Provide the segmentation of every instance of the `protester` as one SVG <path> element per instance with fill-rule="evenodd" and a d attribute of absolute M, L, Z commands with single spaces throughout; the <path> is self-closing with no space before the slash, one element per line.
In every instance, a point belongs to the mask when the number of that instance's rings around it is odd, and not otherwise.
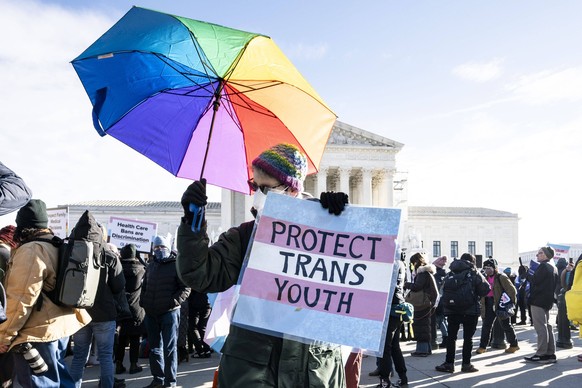
<path fill-rule="evenodd" d="M 145 312 L 139 303 L 142 284 L 145 273 L 145 266 L 137 259 L 136 248 L 135 244 L 129 244 L 124 246 L 120 250 L 120 260 L 122 267 L 125 280 L 125 291 L 132 318 L 118 322 L 120 328 L 117 347 L 115 354 L 116 366 L 116 373 L 124 373 L 126 369 L 123 364 L 126 346 L 129 344 L 129 356 L 130 364 L 129 373 L 133 374 L 141 372 L 144 369 L 138 365 L 140 338 L 144 330 L 143 323 L 145 316 Z"/>
<path fill-rule="evenodd" d="M 556 267 L 560 281 L 557 285 L 556 289 L 558 313 L 556 317 L 556 323 L 558 335 L 555 346 L 559 348 L 570 349 L 574 346 L 571 337 L 570 322 L 567 315 L 567 311 L 565 299 L 565 290 L 562 284 L 562 275 L 566 272 L 565 270 L 568 266 L 568 261 L 561 256 L 556 263 Z"/>
<path fill-rule="evenodd" d="M 574 277 L 576 268 L 581 260 L 582 262 L 582 255 L 580 255 L 575 263 L 571 257 L 566 267 L 562 272 L 560 276 L 560 283 L 562 288 L 561 292 L 564 305 L 563 307 L 566 314 L 566 318 L 568 318 L 567 307 L 568 307 L 565 300 L 565 293 L 570 290 L 571 290 L 574 283 Z M 571 334 L 570 331 L 572 329 L 571 322 L 568 320 L 567 324 L 569 325 L 568 333 Z M 578 356 L 578 361 L 582 361 L 582 354 Z M 568 344 L 572 344 L 571 336 L 570 335 Z"/>
<path fill-rule="evenodd" d="M 437 335 L 436 328 L 438 327 L 441 333 L 442 340 L 440 344 L 438 344 L 437 348 L 445 348 L 448 335 L 448 330 L 446 317 L 444 315 L 444 310 L 442 298 L 442 285 L 443 279 L 447 272 L 445 268 L 448 263 L 448 258 L 446 255 L 437 258 L 433 262 L 436 268 L 436 272 L 434 276 L 437 287 L 439 291 L 439 302 L 436 308 L 434 318 L 431 322 L 431 334 L 433 343 L 436 343 Z"/>
<path fill-rule="evenodd" d="M 223 347 L 220 361 L 218 383 L 220 387 L 239 388 L 264 386 L 279 387 L 299 387 L 312 386 L 332 388 L 345 386 L 344 370 L 339 346 L 316 344 L 306 344 L 261 333 L 231 325 L 229 334 Z M 227 230 L 210 248 L 204 220 L 202 230 L 198 232 L 192 231 L 191 225 L 195 216 L 189 209 L 190 203 L 203 208 L 207 202 L 205 180 L 193 182 L 186 190 L 182 198 L 182 203 L 185 213 L 178 231 L 178 267 L 181 278 L 197 292 L 219 292 L 227 290 L 237 282 L 254 225 L 253 220 Z M 249 180 L 249 186 L 255 192 L 252 213 L 260 216 L 268 192 L 302 198 L 307 197 L 302 192 L 307 170 L 307 159 L 296 146 L 285 144 L 279 144 L 261 153 L 252 163 L 253 178 Z M 328 192 L 321 195 L 322 206 L 338 216 L 342 212 L 347 201 L 347 194 Z"/>
<path fill-rule="evenodd" d="M 517 293 L 517 291 L 516 283 L 517 273 L 510 268 L 511 267 L 506 267 L 503 271 L 503 272 L 509 279 L 516 290 Z M 511 316 L 511 324 L 516 325 L 517 323 L 517 294 L 516 295 L 516 300 L 514 301 L 515 305 L 515 314 Z"/>
<path fill-rule="evenodd" d="M 479 370 L 471 364 L 471 360 L 473 343 L 472 339 L 476 329 L 481 307 L 480 298 L 484 296 L 489 292 L 490 288 L 489 284 L 475 267 L 476 258 L 471 254 L 465 252 L 459 260 L 454 260 L 451 264 L 449 268 L 452 273 L 461 276 L 469 278 L 472 286 L 473 303 L 469 304 L 466 308 L 459 310 L 453 308 L 445 304 L 444 313 L 448 321 L 448 333 L 445 362 L 435 367 L 436 371 L 454 373 L 454 367 L 456 343 L 458 332 L 461 324 L 463 328 L 462 366 L 461 372 L 476 372 Z M 449 300 L 455 298 L 447 288 L 443 288 L 443 300 Z"/>
<path fill-rule="evenodd" d="M 421 292 L 427 295 L 430 302 L 429 306 L 423 309 L 417 310 L 415 305 L 413 328 L 416 341 L 416 350 L 410 355 L 418 357 L 425 357 L 432 354 L 431 337 L 431 320 L 438 297 L 438 291 L 434 277 L 436 270 L 435 266 L 428 263 L 424 253 L 418 252 L 410 257 L 410 263 L 414 270 L 414 282 L 406 282 L 403 288 L 415 292 Z"/>
<path fill-rule="evenodd" d="M 190 289 L 179 279 L 176 268 L 176 254 L 170 249 L 171 244 L 169 239 L 161 236 L 156 236 L 153 241 L 153 259 L 147 266 L 140 297 L 140 304 L 145 310 L 145 322 L 150 350 L 149 354 L 150 368 L 154 379 L 147 387 L 171 387 L 176 386 L 177 378 L 177 341 L 181 304 L 189 297 Z"/>
<path fill-rule="evenodd" d="M 72 387 L 74 383 L 64 359 L 69 337 L 90 322 L 91 318 L 85 310 L 55 305 L 48 297 L 43 297 L 43 292 L 48 292 L 53 288 L 56 282 L 58 258 L 58 249 L 49 242 L 33 241 L 38 238 L 52 239 L 53 233 L 48 227 L 48 219 L 45 202 L 33 198 L 17 212 L 14 240 L 20 245 L 14 250 L 6 277 L 7 307 L 8 320 L 0 326 L 0 353 L 13 352 L 15 374 L 19 384 L 24 387 Z M 35 374 L 21 352 L 27 343 L 38 351 L 48 368 L 44 373 Z"/>
<path fill-rule="evenodd" d="M 0 216 L 7 214 L 20 208 L 29 202 L 32 195 L 31 191 L 22 179 L 0 161 Z"/>
<path fill-rule="evenodd" d="M 483 263 L 483 268 L 486 274 L 486 279 L 490 286 L 490 290 L 487 295 L 482 298 L 481 315 L 483 321 L 481 331 L 480 343 L 476 353 L 481 354 L 486 352 L 491 339 L 491 333 L 494 323 L 497 322 L 501 327 L 510 345 L 505 351 L 507 353 L 514 353 L 519 350 L 518 343 L 514 328 L 509 317 L 506 319 L 499 318 L 496 314 L 503 292 L 509 296 L 511 303 L 515 304 L 517 291 L 515 287 L 506 274 L 498 272 L 498 262 L 494 259 L 490 258 Z"/>
<path fill-rule="evenodd" d="M 402 261 L 398 260 L 394 262 L 394 275 L 396 278 L 396 283 L 390 309 L 391 313 L 389 319 L 382 357 L 378 359 L 378 367 L 380 379 L 380 383 L 377 387 L 384 388 L 392 386 L 390 379 L 393 369 L 393 364 L 399 379 L 396 385 L 403 387 L 408 385 L 407 369 L 403 355 L 400 346 L 400 328 L 402 324 L 402 319 L 400 314 L 396 313 L 396 311 L 404 301 L 404 292 L 403 288 L 405 281 L 405 266 Z"/>
<path fill-rule="evenodd" d="M 16 243 L 14 240 L 14 233 L 15 227 L 11 224 L 0 229 L 0 307 L 4 312 L 6 308 L 6 300 L 4 300 L 5 290 L 4 284 L 5 276 L 10 257 L 10 253 L 12 249 L 16 248 Z M 0 369 L 0 387 L 7 387 L 11 386 L 13 378 L 13 367 L 12 352 L 0 354 L 0 365 L 2 366 Z"/>
<path fill-rule="evenodd" d="M 97 292 L 94 305 L 87 310 L 93 320 L 73 336 L 74 346 L 70 373 L 77 387 L 81 387 L 85 365 L 89 359 L 91 344 L 94 339 L 100 368 L 100 388 L 122 388 L 126 386 L 123 380 L 115 380 L 114 373 L 113 353 L 116 328 L 117 309 L 114 294 L 124 291 L 125 281 L 121 264 L 116 253 L 106 243 L 106 232 L 103 236 L 104 265 L 101 271 Z"/>
<path fill-rule="evenodd" d="M 531 310 L 529 304 L 529 300 L 530 284 L 525 278 L 518 275 L 515 281 L 515 283 L 517 290 L 517 303 L 518 311 L 516 315 L 519 313 L 520 321 L 515 324 L 520 325 L 527 325 L 527 315 L 530 319 L 530 324 L 534 325 L 531 316 Z"/>
<path fill-rule="evenodd" d="M 533 323 L 537 336 L 537 350 L 533 356 L 525 357 L 527 361 L 542 363 L 554 363 L 557 361 L 555 353 L 555 340 L 552 326 L 549 321 L 549 314 L 554 302 L 554 292 L 559 281 L 557 271 L 551 260 L 554 256 L 554 249 L 548 245 L 540 248 L 536 255 L 536 258 L 539 265 L 532 274 L 526 266 L 521 265 L 519 268 L 519 275 L 526 278 L 531 284 L 530 297 L 531 312 Z"/>

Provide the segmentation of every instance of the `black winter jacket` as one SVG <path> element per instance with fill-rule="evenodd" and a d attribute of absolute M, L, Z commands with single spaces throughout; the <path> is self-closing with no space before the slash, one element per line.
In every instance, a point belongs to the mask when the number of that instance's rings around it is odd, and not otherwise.
<path fill-rule="evenodd" d="M 94 306 L 87 310 L 93 322 L 100 322 L 115 321 L 117 316 L 117 309 L 113 295 L 114 293 L 118 293 L 124 290 L 125 284 L 122 267 L 119 259 L 115 253 L 108 249 L 105 249 L 105 266 L 101 271 L 100 281 L 97 292 Z"/>
<path fill-rule="evenodd" d="M 451 272 L 457 274 L 467 270 L 471 271 L 473 274 L 473 284 L 475 292 L 475 303 L 464 311 L 460 312 L 448 309 L 445 305 L 444 309 L 444 315 L 481 315 L 481 298 L 487 295 L 490 290 L 490 285 L 481 273 L 477 271 L 473 263 L 466 260 L 457 259 L 452 262 L 449 268 Z M 442 298 L 447 298 L 446 293 L 444 293 Z"/>
<path fill-rule="evenodd" d="M 123 273 L 126 281 L 125 290 L 127 299 L 134 323 L 138 326 L 144 320 L 145 314 L 144 308 L 140 306 L 140 295 L 145 272 L 145 267 L 138 259 L 122 259 L 121 264 L 123 269 Z"/>
<path fill-rule="evenodd" d="M 529 302 L 531 305 L 540 307 L 546 310 L 550 310 L 554 303 L 554 294 L 557 284 L 559 283 L 557 270 L 555 266 L 546 261 L 547 262 L 541 262 L 540 264 L 533 274 L 527 273 L 526 277 L 530 284 L 530 295 Z"/>
<path fill-rule="evenodd" d="M 187 299 L 190 293 L 190 288 L 186 287 L 178 276 L 176 269 L 176 261 L 173 253 L 171 258 L 165 261 L 161 262 L 154 260 L 149 263 L 147 267 L 141 291 L 140 300 L 140 304 L 148 315 L 157 316 L 176 309 L 180 308 L 181 304 Z"/>

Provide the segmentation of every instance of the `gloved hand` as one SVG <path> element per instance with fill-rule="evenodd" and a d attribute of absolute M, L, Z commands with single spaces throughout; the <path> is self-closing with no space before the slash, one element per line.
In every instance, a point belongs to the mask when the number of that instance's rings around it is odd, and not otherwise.
<path fill-rule="evenodd" d="M 521 279 L 523 279 L 525 278 L 528 271 L 528 267 L 526 266 L 520 265 L 518 271 L 518 273 Z"/>
<path fill-rule="evenodd" d="M 345 209 L 345 205 L 348 204 L 348 195 L 342 192 L 337 192 L 331 191 L 329 192 L 322 192 L 320 196 L 320 201 L 323 208 L 328 210 L 330 214 L 340 215 L 343 210 Z"/>
<path fill-rule="evenodd" d="M 206 179 L 203 178 L 199 181 L 195 181 L 191 184 L 187 188 L 182 197 L 181 201 L 184 211 L 184 216 L 188 221 L 190 225 L 194 219 L 194 215 L 190 209 L 190 204 L 193 204 L 201 208 L 207 204 L 206 185 Z"/>

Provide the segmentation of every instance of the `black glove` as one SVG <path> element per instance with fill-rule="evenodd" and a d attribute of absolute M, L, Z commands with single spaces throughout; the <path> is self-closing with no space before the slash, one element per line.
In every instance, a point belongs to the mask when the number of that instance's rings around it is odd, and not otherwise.
<path fill-rule="evenodd" d="M 184 211 L 184 217 L 189 221 L 187 222 L 191 224 L 194 218 L 194 215 L 190 209 L 190 204 L 193 204 L 199 207 L 203 207 L 207 204 L 206 185 L 206 179 L 203 178 L 199 181 L 195 181 L 191 184 L 187 188 L 182 197 L 181 201 Z"/>
<path fill-rule="evenodd" d="M 345 205 L 348 204 L 348 195 L 342 192 L 335 192 L 331 191 L 329 192 L 322 192 L 320 196 L 320 201 L 323 208 L 328 210 L 330 214 L 340 215 L 343 210 L 345 209 Z"/>

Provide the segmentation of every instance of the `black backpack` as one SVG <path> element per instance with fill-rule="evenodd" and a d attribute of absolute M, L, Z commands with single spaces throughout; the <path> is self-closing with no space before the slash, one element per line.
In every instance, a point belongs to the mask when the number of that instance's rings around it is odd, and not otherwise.
<path fill-rule="evenodd" d="M 105 265 L 103 232 L 100 226 L 89 211 L 85 211 L 76 224 L 69 237 L 63 240 L 56 236 L 49 240 L 38 238 L 33 241 L 50 242 L 59 249 L 56 283 L 54 289 L 49 291 L 43 290 L 43 294 L 47 296 L 52 302 L 58 305 L 79 308 L 91 308 L 94 304 L 101 273 L 101 269 Z M 39 309 L 42 305 L 42 300 L 40 300 Z"/>
<path fill-rule="evenodd" d="M 471 269 L 467 269 L 459 273 L 455 273 L 451 271 L 443 278 L 443 290 L 442 301 L 445 308 L 453 311 L 462 312 L 474 305 L 477 299 L 473 282 L 475 274 Z"/>

